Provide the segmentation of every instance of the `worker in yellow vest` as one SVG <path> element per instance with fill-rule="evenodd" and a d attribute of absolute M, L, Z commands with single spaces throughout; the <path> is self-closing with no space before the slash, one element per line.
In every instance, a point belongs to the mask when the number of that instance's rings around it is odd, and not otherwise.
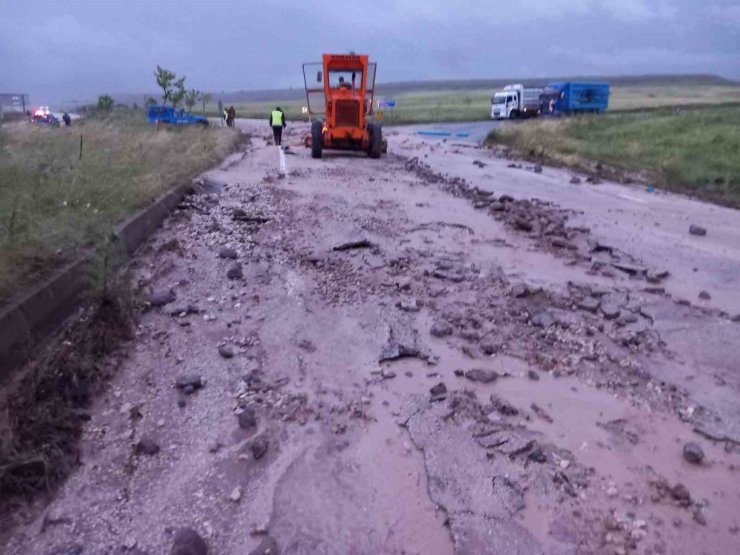
<path fill-rule="evenodd" d="M 271 113 L 269 120 L 269 123 L 273 131 L 274 141 L 277 146 L 281 146 L 283 128 L 287 126 L 286 119 L 284 113 L 280 107 L 276 107 Z"/>

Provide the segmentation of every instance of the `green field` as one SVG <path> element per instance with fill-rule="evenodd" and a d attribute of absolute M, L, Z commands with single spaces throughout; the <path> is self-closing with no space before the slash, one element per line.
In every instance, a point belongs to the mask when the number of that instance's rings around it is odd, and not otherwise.
<path fill-rule="evenodd" d="M 453 90 L 440 90 L 397 92 L 380 90 L 375 100 L 390 97 L 396 99 L 397 107 L 392 110 L 384 110 L 384 125 L 418 123 L 484 120 L 490 118 L 490 99 L 496 89 L 464 88 Z M 740 104 L 740 85 L 690 80 L 672 82 L 621 84 L 612 86 L 609 111 L 626 111 L 673 106 L 688 106 L 722 104 Z M 301 107 L 306 105 L 305 98 L 290 100 L 225 103 L 234 105 L 238 117 L 265 119 L 266 125 L 269 113 L 277 105 L 283 108 L 289 121 L 307 121 L 306 115 L 302 114 Z M 209 104 L 206 109 L 207 115 L 218 116 L 217 104 Z"/>
<path fill-rule="evenodd" d="M 94 247 L 110 235 L 113 225 L 174 185 L 190 179 L 219 161 L 232 149 L 239 135 L 231 130 L 194 128 L 157 130 L 146 122 L 143 112 L 114 115 L 105 119 L 87 118 L 68 128 L 54 128 L 17 122 L 0 128 L 0 305 L 12 295 L 42 278 L 55 268 L 74 257 L 80 249 Z M 79 161 L 80 135 L 83 135 L 83 157 Z"/>
<path fill-rule="evenodd" d="M 528 157 L 579 169 L 592 170 L 595 162 L 600 162 L 621 172 L 637 172 L 651 184 L 699 196 L 732 206 L 740 205 L 740 106 L 699 108 L 681 111 L 663 110 L 618 114 L 593 115 L 556 119 L 544 119 L 505 124 L 491 134 L 488 141 L 506 144 L 515 147 Z"/>

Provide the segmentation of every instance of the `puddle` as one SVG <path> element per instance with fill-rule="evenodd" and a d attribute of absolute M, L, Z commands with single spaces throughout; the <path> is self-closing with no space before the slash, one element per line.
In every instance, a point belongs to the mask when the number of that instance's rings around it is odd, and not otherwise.
<path fill-rule="evenodd" d="M 385 366 L 396 373 L 396 378 L 381 383 L 375 399 L 388 401 L 391 410 L 398 409 L 406 394 L 429 395 L 429 387 L 443 380 L 450 390 L 467 389 L 475 392 L 482 404 L 488 403 L 491 393 L 500 396 L 519 409 L 521 415 L 529 415 L 529 421 L 522 417 L 519 421 L 528 428 L 542 433 L 548 441 L 571 452 L 581 464 L 597 471 L 591 487 L 604 488 L 606 484 L 615 486 L 619 492 L 613 501 L 616 507 L 626 504 L 623 495 L 635 494 L 647 503 L 651 513 L 660 514 L 667 523 L 676 518 L 690 522 L 692 514 L 665 501 L 654 505 L 650 500 L 651 489 L 647 481 L 661 475 L 672 485 L 680 482 L 688 488 L 693 500 L 708 503 L 703 512 L 709 524 L 698 529 L 697 538 L 709 537 L 714 533 L 721 533 L 726 539 L 728 529 L 740 525 L 740 499 L 739 470 L 724 450 L 699 436 L 673 414 L 653 412 L 647 407 L 634 405 L 605 391 L 588 386 L 573 378 L 554 378 L 544 372 L 538 372 L 539 382 L 527 378 L 528 364 L 517 358 L 501 356 L 480 360 L 471 360 L 442 340 L 431 340 L 428 347 L 441 358 L 438 365 L 430 366 L 418 359 L 401 359 Z M 521 517 L 542 539 L 547 537 L 550 514 L 537 508 L 535 499 Z M 489 384 L 480 384 L 454 375 L 455 368 L 470 369 L 478 367 L 495 370 L 500 374 L 512 374 Z M 690 441 L 700 443 L 706 455 L 706 464 L 697 467 L 686 462 L 682 455 L 683 444 Z M 534 402 L 554 420 L 549 422 L 535 415 L 531 407 Z M 428 377 L 429 372 L 439 376 Z M 674 531 L 683 536 L 686 532 Z"/>
<path fill-rule="evenodd" d="M 389 535 L 388 544 L 402 545 L 412 553 L 427 555 L 448 555 L 455 552 L 449 530 L 444 524 L 447 518 L 445 510 L 436 506 L 428 495 L 426 474 L 423 456 L 413 445 L 406 430 L 397 425 L 387 410 L 382 408 L 375 412 L 378 421 L 368 426 L 359 442 L 353 447 L 355 459 L 360 462 L 360 471 L 367 481 L 375 485 L 379 494 L 375 504 L 381 513 L 378 517 L 388 524 Z"/>

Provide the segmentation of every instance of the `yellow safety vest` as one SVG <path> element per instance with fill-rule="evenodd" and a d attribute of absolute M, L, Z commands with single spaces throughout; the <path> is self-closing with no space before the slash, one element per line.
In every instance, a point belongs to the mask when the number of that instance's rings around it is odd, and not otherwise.
<path fill-rule="evenodd" d="M 275 110 L 272 113 L 271 118 L 272 122 L 272 126 L 282 126 L 283 124 L 283 114 L 281 111 Z"/>

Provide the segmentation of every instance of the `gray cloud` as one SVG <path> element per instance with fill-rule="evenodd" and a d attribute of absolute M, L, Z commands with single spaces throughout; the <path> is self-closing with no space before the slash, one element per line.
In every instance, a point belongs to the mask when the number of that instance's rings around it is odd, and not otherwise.
<path fill-rule="evenodd" d="M 507 12 L 504 2 L 485 0 L 380 0 L 336 6 L 335 0 L 264 0 L 195 2 L 191 0 L 132 1 L 113 3 L 88 0 L 65 1 L 5 0 L 0 3 L 0 89 L 30 92 L 36 102 L 89 97 L 104 92 L 154 92 L 152 72 L 157 63 L 188 76 L 190 86 L 213 91 L 302 86 L 300 63 L 317 60 L 323 51 L 363 51 L 379 62 L 379 81 L 462 78 L 517 77 L 580 74 L 702 72 L 740 79 L 740 7 L 736 0 L 516 0 Z"/>

